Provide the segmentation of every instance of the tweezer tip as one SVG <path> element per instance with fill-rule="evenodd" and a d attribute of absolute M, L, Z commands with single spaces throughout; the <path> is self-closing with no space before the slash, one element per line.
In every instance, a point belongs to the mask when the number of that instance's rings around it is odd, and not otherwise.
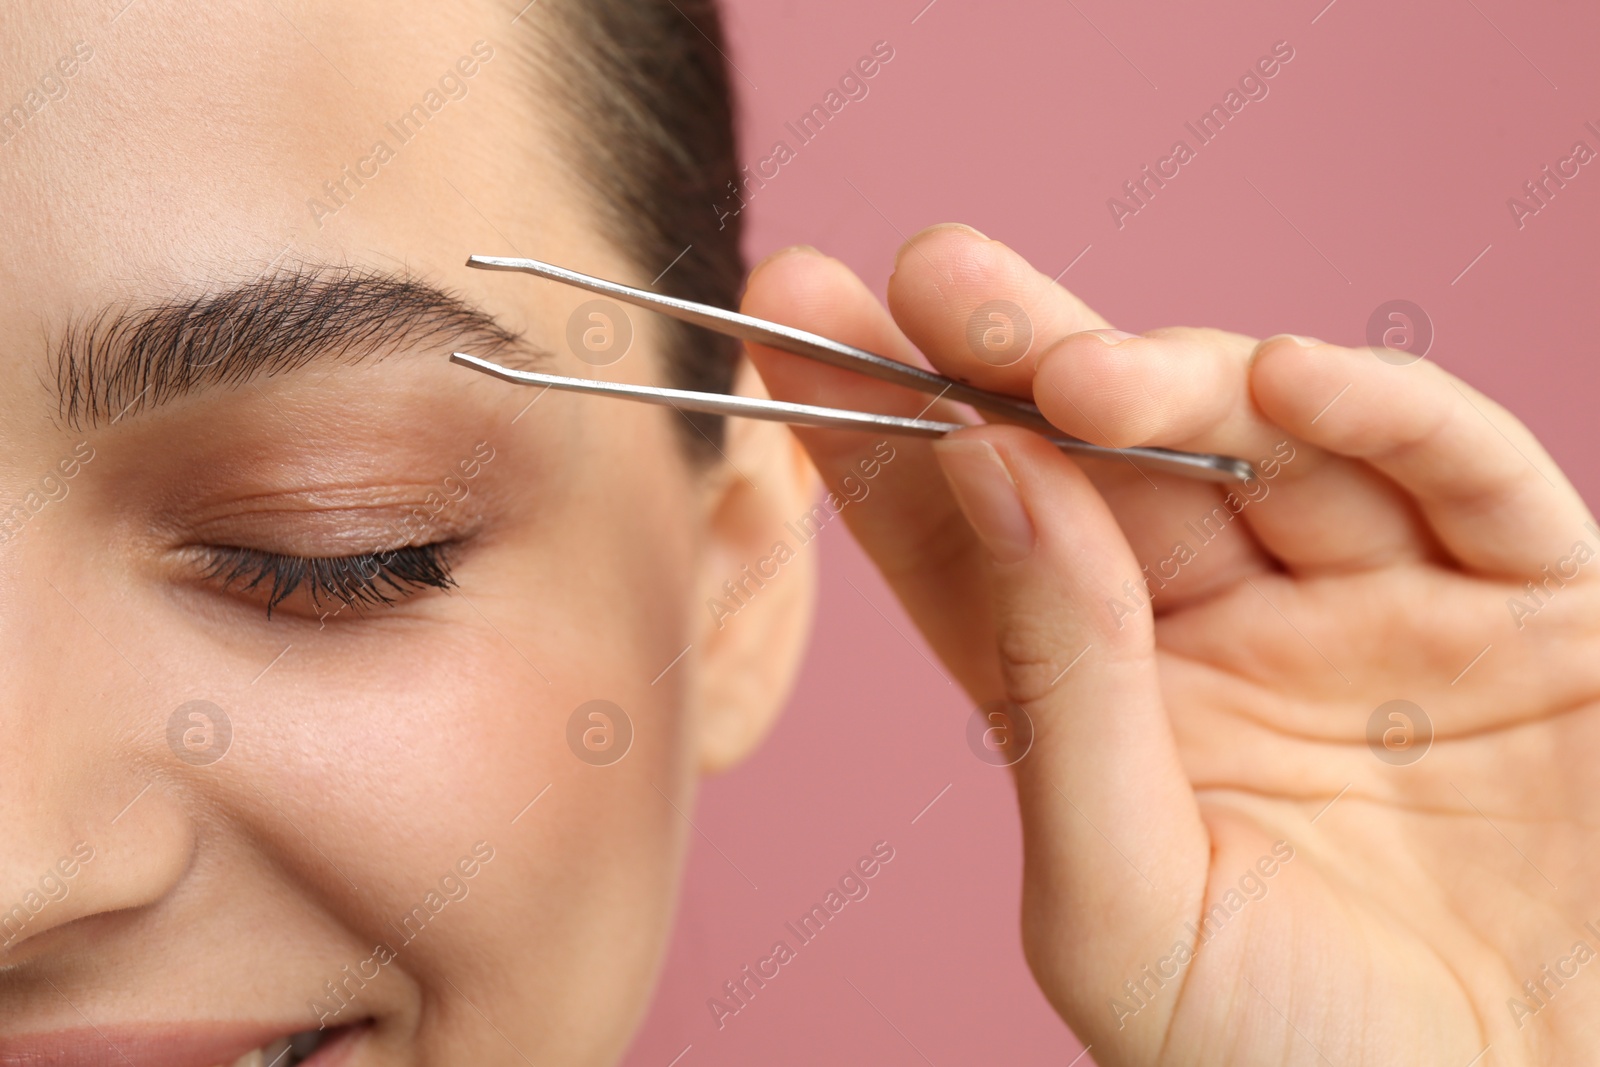
<path fill-rule="evenodd" d="M 469 255 L 465 265 L 471 268 L 490 270 L 525 270 L 529 265 L 536 264 L 542 265 L 538 261 L 521 258 L 475 255 Z"/>

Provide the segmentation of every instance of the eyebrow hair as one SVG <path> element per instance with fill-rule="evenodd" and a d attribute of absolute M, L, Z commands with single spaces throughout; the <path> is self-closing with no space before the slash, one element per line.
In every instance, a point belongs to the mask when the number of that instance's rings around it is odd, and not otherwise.
<path fill-rule="evenodd" d="M 404 272 L 314 264 L 295 266 L 232 288 L 143 306 L 113 305 L 69 323 L 55 346 L 54 367 L 60 415 L 75 429 L 112 421 L 212 388 L 240 386 L 256 379 L 286 373 L 326 358 L 351 364 L 397 347 L 472 344 L 487 355 L 526 348 L 520 336 L 462 297 Z"/>

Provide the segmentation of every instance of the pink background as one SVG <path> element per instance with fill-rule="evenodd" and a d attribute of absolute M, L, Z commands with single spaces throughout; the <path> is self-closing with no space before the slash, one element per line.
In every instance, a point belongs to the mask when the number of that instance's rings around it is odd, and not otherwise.
<path fill-rule="evenodd" d="M 1221 5 L 1125 4 L 1110 0 L 938 0 L 912 23 L 926 0 L 733 0 L 731 57 L 743 72 L 745 158 L 754 164 L 827 89 L 879 39 L 896 49 L 862 101 L 851 103 L 749 205 L 751 255 L 806 242 L 844 259 L 881 292 L 901 237 L 935 221 L 962 220 L 1014 246 L 1051 275 L 1081 257 L 1061 280 L 1121 326 L 1216 325 L 1258 336 L 1290 331 L 1361 345 L 1372 310 L 1395 297 L 1419 303 L 1435 325 L 1432 357 L 1531 423 L 1590 501 L 1600 486 L 1591 406 L 1599 373 L 1585 313 L 1595 308 L 1600 161 L 1590 164 L 1519 231 L 1506 201 L 1581 138 L 1600 150 L 1600 71 L 1591 54 L 1600 26 L 1593 4 L 1542 3 L 1535 18 L 1510 1 L 1239 0 Z M 837 524 L 820 538 L 825 573 L 819 623 L 797 695 L 770 741 L 745 767 L 705 786 L 676 936 L 653 1009 L 627 1062 L 638 1067 L 719 1064 L 1068 1064 L 1080 1049 L 1032 984 L 1018 944 L 1019 834 L 1006 773 L 979 763 L 965 745 L 966 703 L 933 665 L 888 592 Z M 896 860 L 720 1032 L 705 1005 L 878 839 L 893 844 Z M 1297 54 L 1219 136 L 1119 231 L 1105 203 L 1146 164 L 1153 164 L 1252 64 L 1285 39 Z"/>

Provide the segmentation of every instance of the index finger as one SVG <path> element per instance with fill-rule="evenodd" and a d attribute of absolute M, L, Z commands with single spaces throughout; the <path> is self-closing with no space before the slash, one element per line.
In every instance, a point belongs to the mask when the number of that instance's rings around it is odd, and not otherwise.
<path fill-rule="evenodd" d="M 990 389 L 1025 397 L 1031 396 L 1036 357 L 1062 338 L 1081 331 L 1108 327 L 1110 323 L 1084 302 L 1002 243 L 961 224 L 942 224 L 919 232 L 900 249 L 888 287 L 888 305 L 899 327 L 936 368 L 948 376 Z"/>

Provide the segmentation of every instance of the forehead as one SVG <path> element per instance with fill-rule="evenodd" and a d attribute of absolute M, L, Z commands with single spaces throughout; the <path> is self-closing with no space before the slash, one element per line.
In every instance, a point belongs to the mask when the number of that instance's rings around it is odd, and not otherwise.
<path fill-rule="evenodd" d="M 0 312 L 0 330 L 39 332 L 41 323 L 15 321 L 23 310 L 51 325 L 52 311 L 186 288 L 211 277 L 244 280 L 280 257 L 323 262 L 385 261 L 417 271 L 456 270 L 467 253 L 502 247 L 572 225 L 544 151 L 529 56 L 533 26 L 481 1 L 299 4 L 284 1 L 190 5 L 161 0 L 83 4 L 29 0 L 8 4 L 0 78 L 0 108 L 8 111 L 0 151 L 1 287 L 14 298 Z"/>

